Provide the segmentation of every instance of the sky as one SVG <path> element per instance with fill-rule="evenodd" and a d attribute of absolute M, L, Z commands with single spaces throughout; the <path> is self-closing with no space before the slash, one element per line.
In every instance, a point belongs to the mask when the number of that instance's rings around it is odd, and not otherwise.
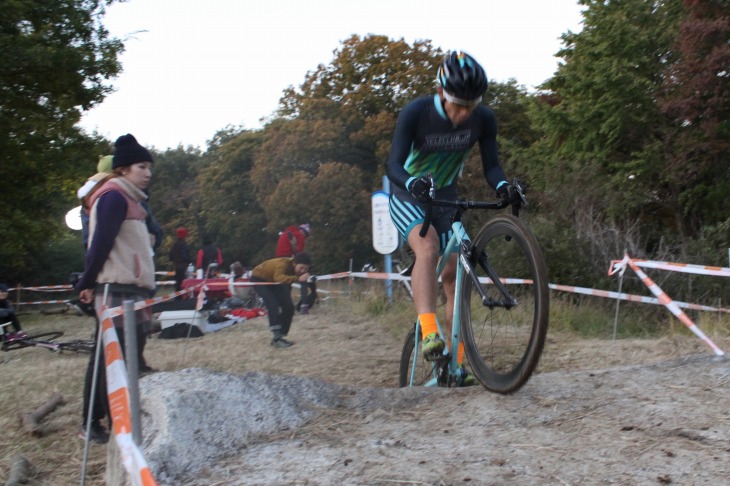
<path fill-rule="evenodd" d="M 561 34 L 581 29 L 581 9 L 576 0 L 462 0 L 458 2 L 415 0 L 130 0 L 109 6 L 103 22 L 111 35 L 125 41 L 125 52 L 120 56 L 123 72 L 111 82 L 115 91 L 96 107 L 84 114 L 80 125 L 89 132 L 96 132 L 110 140 L 132 132 L 142 145 L 162 150 L 179 146 L 204 148 L 217 131 L 231 126 L 257 130 L 276 109 L 284 90 L 290 86 L 298 87 L 319 64 L 329 65 L 341 43 L 352 35 L 384 35 L 393 40 L 430 40 L 434 49 L 467 51 L 483 65 L 490 80 L 501 82 L 513 79 L 530 90 L 551 77 L 557 68 Z"/>

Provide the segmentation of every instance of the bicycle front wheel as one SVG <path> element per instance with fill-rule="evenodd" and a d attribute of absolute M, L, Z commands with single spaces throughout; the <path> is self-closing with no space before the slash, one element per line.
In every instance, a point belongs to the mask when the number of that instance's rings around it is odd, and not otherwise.
<path fill-rule="evenodd" d="M 543 349 L 548 326 L 549 292 L 546 267 L 541 249 L 529 229 L 518 219 L 510 215 L 502 215 L 486 223 L 473 241 L 471 261 L 477 276 L 488 297 L 488 302 L 484 303 L 472 279 L 466 274 L 461 284 L 461 305 L 462 330 L 466 354 L 475 376 L 487 390 L 505 394 L 511 393 L 522 387 L 529 379 L 536 367 Z M 490 274 L 503 283 L 508 295 L 501 291 L 488 277 L 488 269 Z"/>
<path fill-rule="evenodd" d="M 415 324 L 408 334 L 404 343 L 400 361 L 399 382 L 399 387 L 416 386 L 421 386 L 428 382 L 433 376 L 433 366 L 420 355 L 416 355 L 416 343 L 421 343 L 421 335 L 420 330 L 416 333 L 417 326 Z"/>
<path fill-rule="evenodd" d="M 62 331 L 51 331 L 27 336 L 19 340 L 8 342 L 3 342 L 2 349 L 6 351 L 28 347 L 36 346 L 38 342 L 51 342 L 64 334 Z"/>

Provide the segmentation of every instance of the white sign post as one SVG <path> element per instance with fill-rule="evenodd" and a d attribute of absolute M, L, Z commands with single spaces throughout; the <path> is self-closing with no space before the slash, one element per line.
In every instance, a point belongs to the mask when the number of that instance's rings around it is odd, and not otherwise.
<path fill-rule="evenodd" d="M 372 196 L 372 218 L 373 240 L 373 247 L 380 254 L 387 255 L 393 252 L 398 248 L 399 238 L 399 234 L 391 219 L 389 211 L 389 195 L 383 191 L 375 191 Z"/>

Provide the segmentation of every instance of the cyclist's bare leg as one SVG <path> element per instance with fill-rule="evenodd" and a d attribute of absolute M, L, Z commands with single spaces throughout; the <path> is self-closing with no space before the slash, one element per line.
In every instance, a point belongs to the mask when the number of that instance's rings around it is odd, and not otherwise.
<path fill-rule="evenodd" d="M 421 238 L 419 234 L 422 225 L 418 224 L 408 234 L 408 242 L 415 255 L 415 262 L 411 276 L 411 284 L 415 306 L 417 314 L 435 313 L 438 288 L 436 273 L 436 267 L 439 256 L 439 241 L 435 230 L 431 227 L 425 237 Z"/>
<path fill-rule="evenodd" d="M 451 254 L 441 274 L 441 280 L 446 299 L 446 303 L 444 329 L 444 333 L 447 337 L 451 335 L 455 295 L 455 284 L 457 260 L 456 259 L 456 254 Z"/>

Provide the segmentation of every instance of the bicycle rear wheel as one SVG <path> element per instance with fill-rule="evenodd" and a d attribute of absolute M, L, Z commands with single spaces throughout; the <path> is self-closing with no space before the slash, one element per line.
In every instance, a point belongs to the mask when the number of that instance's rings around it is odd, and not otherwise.
<path fill-rule="evenodd" d="M 492 303 L 484 305 L 472 279 L 467 274 L 462 281 L 461 307 L 462 331 L 466 354 L 475 376 L 487 390 L 505 394 L 511 393 L 522 387 L 529 379 L 536 367 L 543 349 L 548 326 L 549 292 L 546 267 L 541 249 L 529 229 L 518 219 L 510 215 L 501 215 L 485 224 L 472 243 L 472 262 L 475 272 Z M 506 284 L 507 290 L 516 301 L 516 306 L 505 305 L 505 298 L 494 283 L 486 283 L 488 266 L 494 269 L 497 277 Z"/>
<path fill-rule="evenodd" d="M 49 342 L 54 340 L 63 335 L 63 331 L 52 331 L 50 332 L 40 333 L 33 335 L 28 335 L 22 339 L 9 342 L 3 342 L 2 349 L 6 351 L 28 347 L 36 346 L 37 342 Z"/>
<path fill-rule="evenodd" d="M 416 326 L 414 325 L 408 334 L 405 340 L 401 356 L 399 374 L 399 386 L 402 387 L 423 385 L 433 377 L 433 366 L 421 356 L 414 356 L 416 342 L 421 343 L 421 336 L 420 329 L 416 336 Z"/>

